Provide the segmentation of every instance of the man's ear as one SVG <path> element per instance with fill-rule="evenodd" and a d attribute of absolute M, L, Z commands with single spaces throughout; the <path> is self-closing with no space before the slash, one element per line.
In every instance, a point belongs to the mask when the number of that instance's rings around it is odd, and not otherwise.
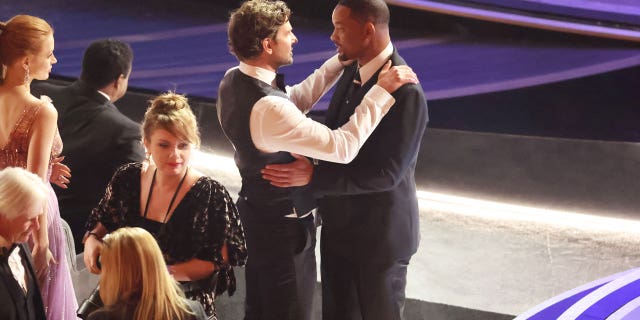
<path fill-rule="evenodd" d="M 266 52 L 270 54 L 273 52 L 272 43 L 273 40 L 270 38 L 265 38 L 261 41 L 262 47 L 264 52 Z"/>
<path fill-rule="evenodd" d="M 367 22 L 365 25 L 365 35 L 368 37 L 372 37 L 375 35 L 376 29 L 375 25 L 371 22 Z"/>
<path fill-rule="evenodd" d="M 125 80 L 125 76 L 123 74 L 119 74 L 121 75 L 114 81 L 113 85 L 115 89 L 117 89 L 121 86 L 123 81 Z"/>

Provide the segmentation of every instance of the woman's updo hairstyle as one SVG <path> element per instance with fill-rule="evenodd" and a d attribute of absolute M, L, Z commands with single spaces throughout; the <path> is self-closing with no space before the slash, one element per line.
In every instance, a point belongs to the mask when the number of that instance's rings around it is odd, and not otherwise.
<path fill-rule="evenodd" d="M 27 15 L 17 15 L 6 22 L 0 22 L 0 64 L 7 66 L 12 64 L 19 58 L 29 54 L 37 53 L 41 48 L 41 46 L 48 36 L 53 34 L 53 28 L 44 20 L 38 17 Z"/>
<path fill-rule="evenodd" d="M 150 101 L 150 105 L 146 111 L 142 125 L 142 134 L 145 139 L 149 141 L 153 132 L 157 129 L 163 129 L 168 131 L 180 139 L 188 142 L 192 144 L 196 147 L 200 147 L 200 136 L 196 119 L 188 103 L 188 99 L 185 96 L 171 92 L 167 92 L 162 94 Z"/>

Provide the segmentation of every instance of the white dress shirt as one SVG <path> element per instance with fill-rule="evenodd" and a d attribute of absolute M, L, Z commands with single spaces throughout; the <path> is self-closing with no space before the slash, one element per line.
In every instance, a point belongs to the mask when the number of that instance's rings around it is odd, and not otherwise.
<path fill-rule="evenodd" d="M 109 101 L 111 101 L 111 99 L 109 95 L 102 91 L 98 90 L 96 91 L 103 96 Z"/>
<path fill-rule="evenodd" d="M 24 266 L 22 260 L 20 253 L 21 247 L 17 246 L 8 257 L 8 263 L 14 278 L 22 289 L 25 295 L 27 291 L 26 280 L 26 271 Z M 9 248 L 13 245 L 0 235 L 0 246 Z"/>
<path fill-rule="evenodd" d="M 257 149 L 264 152 L 284 151 L 299 154 L 321 160 L 342 163 L 347 163 L 353 160 L 361 147 L 396 100 L 381 87 L 376 85 L 368 92 L 347 123 L 338 129 L 332 130 L 304 115 L 333 85 L 342 74 L 343 67 L 336 55 L 328 60 L 301 83 L 287 88 L 288 99 L 277 96 L 265 96 L 255 103 L 250 116 L 250 131 L 252 140 Z M 247 75 L 271 85 L 276 77 L 274 72 L 240 62 L 239 70 Z"/>
<path fill-rule="evenodd" d="M 360 78 L 363 84 L 367 82 L 389 59 L 393 53 L 393 46 L 390 41 L 384 50 L 375 57 L 364 65 L 359 67 Z"/>

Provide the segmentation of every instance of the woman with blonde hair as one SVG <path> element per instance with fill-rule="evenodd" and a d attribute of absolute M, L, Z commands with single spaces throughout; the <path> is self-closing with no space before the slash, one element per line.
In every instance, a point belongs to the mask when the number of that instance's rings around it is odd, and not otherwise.
<path fill-rule="evenodd" d="M 68 180 L 69 172 L 51 175 L 52 166 L 62 149 L 62 143 L 57 128 L 57 113 L 50 100 L 45 97 L 39 99 L 30 94 L 30 84 L 33 79 L 44 80 L 48 78 L 52 67 L 57 61 L 53 53 L 54 47 L 53 28 L 41 18 L 27 15 L 18 15 L 5 22 L 0 23 L 0 169 L 8 167 L 21 167 L 36 174 L 44 181 L 52 181 L 64 188 Z M 56 195 L 48 182 L 49 196 L 48 206 L 40 219 L 41 228 L 33 233 L 32 254 L 48 319 L 76 319 L 75 313 L 77 304 L 66 256 L 66 240 L 63 230 Z"/>
<path fill-rule="evenodd" d="M 122 166 L 117 170 L 109 184 L 105 194 L 98 205 L 92 212 L 86 226 L 84 261 L 91 272 L 98 273 L 97 260 L 102 247 L 100 240 L 108 233 L 127 226 L 137 226 L 149 231 L 156 239 L 162 251 L 170 273 L 179 282 L 187 298 L 201 302 L 210 320 L 216 318 L 214 301 L 216 296 L 227 290 L 232 294 L 235 289 L 235 278 L 231 266 L 245 265 L 246 249 L 244 235 L 236 207 L 227 190 L 220 183 L 206 176 L 190 166 L 191 152 L 201 144 L 196 120 L 185 96 L 173 93 L 165 93 L 155 98 L 146 112 L 142 126 L 143 141 L 149 160 L 142 163 L 133 163 Z"/>
<path fill-rule="evenodd" d="M 144 229 L 123 227 L 104 237 L 101 256 L 100 296 L 105 306 L 91 314 L 88 319 L 94 320 L 105 319 L 127 319 L 144 320 L 148 319 L 163 320 L 206 319 L 205 311 L 199 303 L 185 298 L 177 283 L 168 272 L 160 248 L 151 234 Z"/>

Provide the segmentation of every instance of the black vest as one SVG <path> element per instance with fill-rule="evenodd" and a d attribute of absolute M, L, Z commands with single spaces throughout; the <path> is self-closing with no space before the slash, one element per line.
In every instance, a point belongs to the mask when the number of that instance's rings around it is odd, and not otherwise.
<path fill-rule="evenodd" d="M 268 181 L 262 178 L 260 171 L 267 164 L 292 162 L 294 158 L 287 152 L 266 153 L 257 149 L 252 140 L 250 130 L 250 114 L 256 102 L 267 95 L 279 96 L 288 99 L 285 93 L 261 81 L 244 74 L 238 69 L 234 69 L 226 74 L 220 84 L 218 92 L 217 107 L 218 115 L 223 131 L 234 147 L 235 151 L 234 158 L 242 179 L 242 186 L 239 194 L 242 200 L 246 201 L 253 207 L 261 211 L 262 216 L 277 218 L 293 213 L 293 207 L 298 215 L 305 214 L 315 207 L 315 202 L 311 194 L 304 188 L 280 188 L 270 185 Z"/>

